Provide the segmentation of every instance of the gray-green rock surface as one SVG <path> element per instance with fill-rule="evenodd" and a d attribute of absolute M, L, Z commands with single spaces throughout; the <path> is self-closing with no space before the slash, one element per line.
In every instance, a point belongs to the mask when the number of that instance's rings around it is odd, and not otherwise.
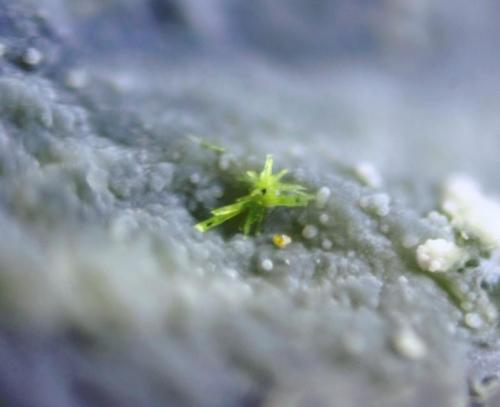
<path fill-rule="evenodd" d="M 500 190 L 497 174 L 499 149 L 498 84 L 487 75 L 495 70 L 496 6 L 444 1 L 441 6 L 431 4 L 362 6 L 363 1 L 119 1 L 0 1 L 0 398 L 7 406 L 385 406 L 464 406 L 494 398 L 499 369 L 497 315 L 500 269 L 500 201 L 494 197 Z M 289 168 L 288 180 L 305 185 L 317 198 L 306 208 L 277 208 L 266 217 L 262 234 L 245 238 L 235 221 L 203 234 L 193 228 L 212 209 L 229 203 L 246 191 L 240 179 L 245 170 L 260 170 L 267 154 L 272 152 L 277 169 Z M 281 250 L 271 242 L 275 233 L 289 234 L 293 243 Z M 200 139 L 225 147 L 223 154 L 205 147 Z"/>

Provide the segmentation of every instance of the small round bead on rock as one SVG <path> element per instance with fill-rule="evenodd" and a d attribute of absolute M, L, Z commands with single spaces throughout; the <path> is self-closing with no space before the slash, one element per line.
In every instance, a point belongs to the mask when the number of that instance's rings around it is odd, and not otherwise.
<path fill-rule="evenodd" d="M 393 345 L 395 350 L 402 356 L 408 359 L 416 360 L 422 358 L 426 355 L 427 351 L 427 346 L 423 341 L 412 329 L 408 328 L 403 328 L 394 336 L 393 341 Z"/>
<path fill-rule="evenodd" d="M 265 259 L 263 259 L 260 264 L 261 269 L 265 271 L 272 271 L 274 266 L 272 260 L 267 258 Z"/>
<path fill-rule="evenodd" d="M 328 239 L 324 239 L 321 244 L 322 248 L 325 250 L 330 250 L 332 247 L 332 242 Z"/>
<path fill-rule="evenodd" d="M 324 225 L 328 223 L 329 221 L 329 215 L 326 213 L 322 213 L 319 217 L 319 222 Z"/>
<path fill-rule="evenodd" d="M 306 225 L 303 229 L 302 234 L 304 238 L 308 239 L 312 239 L 316 237 L 318 233 L 318 230 L 316 226 L 312 225 Z"/>
<path fill-rule="evenodd" d="M 35 66 L 40 64 L 41 63 L 43 59 L 43 55 L 42 54 L 38 49 L 34 48 L 28 48 L 25 53 L 23 57 L 23 61 L 27 64 L 31 66 Z"/>
<path fill-rule="evenodd" d="M 327 187 L 321 187 L 317 193 L 316 198 L 316 206 L 319 208 L 323 208 L 328 200 L 331 194 L 331 190 Z"/>

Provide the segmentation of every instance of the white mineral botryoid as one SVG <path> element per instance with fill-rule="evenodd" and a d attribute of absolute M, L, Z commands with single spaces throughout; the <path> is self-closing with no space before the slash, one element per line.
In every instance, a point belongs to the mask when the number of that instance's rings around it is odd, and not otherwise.
<path fill-rule="evenodd" d="M 410 328 L 402 328 L 394 337 L 392 342 L 395 350 L 401 355 L 409 359 L 415 360 L 423 358 L 427 352 L 427 347 L 424 341 Z"/>
<path fill-rule="evenodd" d="M 481 263 L 481 271 L 480 269 L 481 280 L 485 282 L 490 285 L 497 285 L 500 281 L 500 250 L 496 250 L 491 253 L 490 258 L 485 260 Z"/>
<path fill-rule="evenodd" d="M 483 322 L 480 316 L 476 313 L 467 313 L 464 318 L 464 321 L 467 326 L 472 329 L 478 329 L 482 327 L 483 326 Z"/>
<path fill-rule="evenodd" d="M 330 188 L 326 187 L 321 187 L 318 191 L 316 197 L 316 206 L 319 208 L 323 208 L 328 200 L 331 194 L 331 192 Z"/>
<path fill-rule="evenodd" d="M 441 228 L 445 228 L 449 226 L 449 222 L 446 216 L 436 211 L 431 211 L 427 216 L 427 220 L 433 225 Z"/>
<path fill-rule="evenodd" d="M 390 211 L 391 198 L 388 194 L 384 193 L 380 193 L 362 197 L 360 200 L 360 205 L 362 209 L 368 212 L 373 213 L 378 216 L 383 217 L 388 215 Z"/>
<path fill-rule="evenodd" d="M 323 239 L 321 245 L 324 250 L 330 250 L 332 247 L 333 246 L 331 241 L 328 239 Z"/>
<path fill-rule="evenodd" d="M 462 255 L 461 249 L 453 242 L 443 239 L 430 239 L 418 246 L 416 252 L 417 261 L 419 265 L 423 270 L 433 272 L 446 272 L 451 268 L 461 259 Z"/>
<path fill-rule="evenodd" d="M 65 85 L 71 88 L 75 89 L 79 89 L 84 87 L 87 83 L 89 78 L 87 77 L 87 73 L 85 70 L 79 69 L 73 69 L 68 72 L 65 78 Z"/>
<path fill-rule="evenodd" d="M 324 225 L 326 225 L 328 223 L 329 219 L 329 215 L 326 213 L 322 213 L 319 217 L 319 222 Z"/>
<path fill-rule="evenodd" d="M 34 48 L 28 48 L 25 53 L 23 57 L 23 60 L 26 64 L 34 66 L 39 64 L 41 63 L 43 59 L 43 55 L 38 49 Z"/>
<path fill-rule="evenodd" d="M 198 184 L 200 182 L 201 178 L 201 176 L 197 173 L 192 173 L 189 178 L 190 182 L 194 184 Z"/>
<path fill-rule="evenodd" d="M 365 185 L 375 188 L 382 186 L 383 181 L 381 176 L 379 172 L 375 166 L 371 163 L 367 162 L 362 162 L 355 165 L 354 169 L 357 176 Z"/>
<path fill-rule="evenodd" d="M 307 239 L 311 239 L 315 238 L 318 234 L 318 230 L 316 226 L 312 225 L 306 225 L 303 229 L 302 233 L 303 237 Z"/>
<path fill-rule="evenodd" d="M 260 265 L 262 270 L 269 272 L 272 271 L 274 266 L 272 260 L 267 258 L 262 260 Z"/>
<path fill-rule="evenodd" d="M 468 235 L 478 238 L 483 244 L 489 248 L 500 248 L 500 203 L 484 195 L 475 181 L 465 176 L 456 176 L 451 178 L 445 183 L 443 200 L 442 205 L 443 210 L 451 217 L 452 225 Z"/>

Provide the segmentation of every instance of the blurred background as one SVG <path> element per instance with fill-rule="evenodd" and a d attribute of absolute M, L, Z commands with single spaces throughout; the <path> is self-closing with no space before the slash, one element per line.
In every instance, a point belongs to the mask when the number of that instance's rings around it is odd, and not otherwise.
<path fill-rule="evenodd" d="M 160 47 L 181 39 L 194 50 L 233 52 L 298 65 L 302 64 L 317 65 L 318 69 L 330 63 L 356 63 L 378 66 L 395 66 L 407 72 L 448 73 L 448 78 L 466 75 L 474 82 L 479 75 L 484 75 L 497 62 L 495 56 L 495 37 L 497 30 L 498 6 L 488 1 L 475 6 L 464 0 L 434 2 L 423 0 L 400 1 L 396 0 L 349 1 L 317 0 L 257 0 L 251 3 L 238 0 L 151 0 L 145 1 L 125 0 L 83 1 L 43 0 L 36 5 L 50 20 L 61 35 L 73 33 L 74 40 L 97 47 L 123 46 L 127 40 L 129 47 Z"/>
<path fill-rule="evenodd" d="M 299 119 L 285 112 L 290 134 L 302 132 L 299 122 L 310 121 L 306 127 L 311 141 L 321 145 L 325 132 L 339 139 L 336 152 L 349 158 L 354 151 L 358 159 L 369 159 L 384 167 L 389 161 L 400 170 L 430 172 L 434 175 L 452 170 L 473 172 L 495 184 L 497 133 L 496 113 L 500 91 L 498 76 L 499 58 L 497 48 L 499 6 L 493 2 L 472 3 L 464 0 L 435 2 L 424 0 L 349 1 L 335 0 L 256 0 L 251 2 L 235 0 L 153 0 L 143 1 L 125 0 L 85 1 L 43 0 L 33 5 L 45 23 L 16 24 L 4 16 L 2 27 L 4 31 L 14 29 L 17 37 L 8 36 L 20 54 L 31 44 L 43 52 L 45 65 L 38 68 L 58 72 L 81 67 L 75 76 L 78 82 L 86 65 L 92 65 L 87 71 L 113 69 L 115 80 L 134 83 L 133 75 L 178 69 L 193 73 L 192 77 L 206 84 L 218 75 L 253 89 L 262 97 L 265 93 L 278 105 L 284 100 L 303 112 Z M 15 16 L 16 2 L 5 2 Z M 227 95 L 233 89 L 228 85 L 218 89 Z M 474 171 L 480 161 L 482 170 Z M 204 64 L 204 70 L 195 68 Z"/>

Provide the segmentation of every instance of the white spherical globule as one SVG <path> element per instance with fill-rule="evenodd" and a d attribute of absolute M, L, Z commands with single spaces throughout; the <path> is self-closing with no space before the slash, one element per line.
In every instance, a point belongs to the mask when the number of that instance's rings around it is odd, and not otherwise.
<path fill-rule="evenodd" d="M 428 239 L 425 243 L 418 246 L 416 252 L 417 261 L 421 269 L 431 272 L 445 272 L 451 269 L 462 257 L 462 253 L 459 247 L 453 242 L 442 239 Z"/>

